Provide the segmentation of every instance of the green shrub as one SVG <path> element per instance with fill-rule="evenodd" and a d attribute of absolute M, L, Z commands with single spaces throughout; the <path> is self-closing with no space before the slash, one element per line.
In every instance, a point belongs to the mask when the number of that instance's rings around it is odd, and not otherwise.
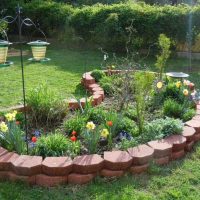
<path fill-rule="evenodd" d="M 146 124 L 144 133 L 140 135 L 140 142 L 145 143 L 152 140 L 156 140 L 161 139 L 168 136 L 175 134 L 179 134 L 181 133 L 183 128 L 183 124 L 181 120 L 177 119 L 170 118 L 166 117 L 165 119 L 157 119 L 151 122 Z"/>
<path fill-rule="evenodd" d="M 177 118 L 181 118 L 183 114 L 184 110 L 183 111 L 183 106 L 174 100 L 172 99 L 167 99 L 164 103 L 163 108 L 163 112 L 165 116 Z"/>
<path fill-rule="evenodd" d="M 72 133 L 72 131 L 76 131 L 78 134 L 84 129 L 86 124 L 87 118 L 79 114 L 77 115 L 76 115 L 71 118 L 64 121 L 63 126 L 63 127 L 65 131 L 68 135 Z"/>
<path fill-rule="evenodd" d="M 67 111 L 68 107 L 67 103 L 62 100 L 56 93 L 49 88 L 48 88 L 47 84 L 41 84 L 41 85 L 30 91 L 27 97 L 27 105 L 30 109 L 29 110 L 29 120 L 33 125 L 38 127 L 39 126 L 51 127 L 56 125 L 60 123 L 65 116 Z"/>
<path fill-rule="evenodd" d="M 96 82 L 99 82 L 101 78 L 102 79 L 104 76 L 105 78 L 105 72 L 104 72 L 101 70 L 93 70 L 91 74 L 92 76 L 93 77 L 94 77 Z"/>
<path fill-rule="evenodd" d="M 113 77 L 111 76 L 107 76 L 103 77 L 100 81 L 100 85 L 103 89 L 105 93 L 106 94 L 110 96 L 114 93 L 113 81 Z"/>
<path fill-rule="evenodd" d="M 133 136 L 139 135 L 138 134 L 138 128 L 135 122 L 127 117 L 123 117 L 118 123 L 117 129 L 116 132 L 118 133 L 122 131 L 126 131 L 127 132 Z"/>
<path fill-rule="evenodd" d="M 132 139 L 133 140 L 122 139 L 122 141 L 116 145 L 117 148 L 121 150 L 127 150 L 129 148 L 134 147 L 138 145 L 138 142 L 136 140 Z"/>
<path fill-rule="evenodd" d="M 125 116 L 131 119 L 132 120 L 137 121 L 137 111 L 135 107 L 129 107 L 123 111 L 124 116 Z"/>
<path fill-rule="evenodd" d="M 70 156 L 74 156 L 80 153 L 81 146 L 79 141 L 75 142 L 73 142 L 69 140 L 62 134 L 58 132 L 54 133 L 53 135 L 53 133 L 49 134 L 46 136 L 44 135 L 37 139 L 36 146 L 33 152 L 34 152 L 35 155 L 44 156 L 42 157 L 53 156 L 62 156 L 66 155 Z"/>
<path fill-rule="evenodd" d="M 195 116 L 196 112 L 194 109 L 186 109 L 186 110 L 183 115 L 182 117 L 183 121 L 189 121 L 190 120 Z"/>

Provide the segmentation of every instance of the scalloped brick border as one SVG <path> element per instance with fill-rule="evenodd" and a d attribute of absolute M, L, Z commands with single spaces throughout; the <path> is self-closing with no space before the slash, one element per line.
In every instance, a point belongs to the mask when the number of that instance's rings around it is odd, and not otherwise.
<path fill-rule="evenodd" d="M 31 185 L 36 185 L 48 187 L 69 183 L 76 184 L 84 184 L 93 180 L 96 176 L 107 177 L 121 177 L 127 172 L 134 174 L 142 173 L 148 170 L 149 164 L 153 161 L 160 165 L 165 165 L 172 161 L 183 157 L 187 152 L 192 150 L 193 145 L 200 140 L 200 105 L 197 105 L 197 109 L 196 116 L 191 120 L 185 123 L 185 124 L 182 134 L 178 135 L 173 135 L 167 138 L 157 141 L 152 141 L 142 145 L 132 148 L 130 148 L 126 151 L 116 151 L 104 152 L 104 155 L 102 156 L 96 154 L 90 155 L 77 156 L 73 160 L 68 157 L 48 157 L 44 159 L 42 157 L 38 156 L 19 155 L 14 152 L 9 152 L 0 146 L 0 180 L 18 181 L 22 181 Z M 83 75 L 82 82 L 92 94 L 95 97 L 97 91 L 102 91 L 99 85 L 96 84 L 90 72 Z M 100 94 L 102 103 L 104 95 Z M 120 73 L 118 70 L 112 73 Z"/>

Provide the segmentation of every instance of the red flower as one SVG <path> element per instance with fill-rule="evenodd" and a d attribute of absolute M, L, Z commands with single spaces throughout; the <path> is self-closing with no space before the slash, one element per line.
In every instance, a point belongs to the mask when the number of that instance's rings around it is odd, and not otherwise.
<path fill-rule="evenodd" d="M 71 139 L 71 141 L 75 142 L 77 139 L 75 136 L 73 136 L 69 139 Z"/>
<path fill-rule="evenodd" d="M 73 130 L 72 133 L 73 137 L 74 136 L 78 133 L 77 132 Z"/>
<path fill-rule="evenodd" d="M 19 125 L 21 122 L 20 121 L 16 121 L 16 125 Z"/>
<path fill-rule="evenodd" d="M 113 127 L 113 122 L 111 121 L 107 121 L 107 125 L 111 127 L 112 125 Z"/>
<path fill-rule="evenodd" d="M 33 143 L 37 142 L 37 137 L 33 136 L 35 137 L 32 137 L 32 141 Z"/>

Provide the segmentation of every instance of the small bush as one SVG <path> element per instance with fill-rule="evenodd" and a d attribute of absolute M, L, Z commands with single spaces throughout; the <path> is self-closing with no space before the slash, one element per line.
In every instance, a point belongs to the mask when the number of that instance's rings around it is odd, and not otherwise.
<path fill-rule="evenodd" d="M 189 121 L 190 120 L 195 116 L 196 112 L 194 109 L 187 109 L 183 115 L 182 117 L 183 121 Z"/>
<path fill-rule="evenodd" d="M 93 77 L 94 77 L 96 82 L 99 82 L 101 78 L 102 79 L 104 76 L 105 78 L 105 72 L 104 72 L 101 70 L 93 70 L 91 74 L 92 76 Z"/>
<path fill-rule="evenodd" d="M 74 156 L 80 153 L 80 143 L 79 141 L 75 142 L 73 142 L 69 140 L 62 134 L 58 132 L 57 132 L 54 134 L 52 133 L 46 136 L 44 135 L 39 138 L 36 143 L 36 146 L 34 150 L 34 154 L 37 155 L 44 157 L 51 156 L 62 156 L 66 155 L 70 156 Z"/>
<path fill-rule="evenodd" d="M 105 93 L 106 94 L 110 96 L 114 93 L 113 81 L 113 77 L 109 76 L 107 76 L 103 77 L 100 81 L 100 84 L 103 89 Z"/>
<path fill-rule="evenodd" d="M 72 131 L 76 131 L 79 134 L 85 127 L 87 121 L 87 117 L 82 116 L 82 115 L 79 114 L 75 116 L 65 121 L 64 120 L 63 126 L 64 130 L 68 135 L 72 133 Z"/>
<path fill-rule="evenodd" d="M 117 148 L 119 148 L 121 150 L 127 150 L 129 148 L 134 147 L 138 145 L 138 142 L 137 141 L 133 139 L 131 140 L 124 139 L 119 143 L 117 144 Z"/>
<path fill-rule="evenodd" d="M 165 137 L 169 136 L 173 134 L 177 134 L 181 133 L 183 128 L 183 124 L 181 120 L 177 119 L 169 118 L 168 117 L 164 119 L 157 119 L 151 122 L 146 124 L 144 133 L 141 135 L 140 136 L 140 142 L 145 143 L 152 140 L 156 140 L 161 139 Z"/>
<path fill-rule="evenodd" d="M 175 101 L 176 100 L 171 99 L 167 99 L 164 103 L 163 108 L 163 112 L 165 116 L 177 118 L 181 118 L 183 114 L 184 110 L 183 112 L 183 106 Z"/>
<path fill-rule="evenodd" d="M 48 88 L 47 84 L 41 84 L 41 85 L 30 91 L 27 98 L 27 105 L 30 109 L 29 112 L 29 119 L 33 126 L 40 127 L 40 126 L 51 127 L 56 125 L 60 123 L 65 116 L 67 111 L 68 107 L 67 103 L 62 100 L 56 93 L 49 88 Z"/>
<path fill-rule="evenodd" d="M 137 121 L 137 112 L 136 108 L 132 107 L 127 108 L 123 113 L 124 115 L 125 116 L 131 119 L 132 120 Z"/>

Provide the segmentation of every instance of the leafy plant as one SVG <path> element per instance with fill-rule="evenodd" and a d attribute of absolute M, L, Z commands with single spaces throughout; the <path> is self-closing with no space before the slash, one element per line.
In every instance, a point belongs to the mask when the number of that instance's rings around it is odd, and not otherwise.
<path fill-rule="evenodd" d="M 96 127 L 96 125 L 92 122 L 88 122 L 85 129 L 83 131 L 81 135 L 83 137 L 85 145 L 89 152 L 90 153 L 92 154 L 97 152 L 97 149 L 100 138 L 100 127 Z"/>
<path fill-rule="evenodd" d="M 122 139 L 123 140 L 119 142 L 116 146 L 118 148 L 122 150 L 127 150 L 129 148 L 137 146 L 138 144 L 137 140 L 133 139 L 132 140 Z"/>
<path fill-rule="evenodd" d="M 157 60 L 155 65 L 159 70 L 160 78 L 162 81 L 162 73 L 163 75 L 165 65 L 169 57 L 171 52 L 170 53 L 170 48 L 171 42 L 169 38 L 164 34 L 160 34 L 159 37 L 159 46 L 161 50 L 160 55 L 157 56 Z"/>
<path fill-rule="evenodd" d="M 183 124 L 181 120 L 177 119 L 170 118 L 166 117 L 165 119 L 157 119 L 151 122 L 146 124 L 145 129 L 143 134 L 139 136 L 141 138 L 139 139 L 141 143 L 145 143 L 152 140 L 162 139 L 163 138 L 169 136 L 173 134 L 179 134 L 181 133 L 183 128 Z"/>
<path fill-rule="evenodd" d="M 98 82 L 104 77 L 105 77 L 105 72 L 101 70 L 96 70 L 98 69 L 94 70 L 93 70 L 91 74 L 93 78 L 94 77 L 97 83 Z"/>
<path fill-rule="evenodd" d="M 58 97 L 56 93 L 49 88 L 48 87 L 46 83 L 42 84 L 36 88 L 31 90 L 28 95 L 27 100 L 27 106 L 29 107 L 29 111 L 30 121 L 34 126 L 46 126 L 44 127 L 54 126 L 61 122 L 62 120 L 65 116 L 67 112 L 68 107 L 67 103 L 62 100 Z"/>
<path fill-rule="evenodd" d="M 105 93 L 106 94 L 110 96 L 112 95 L 114 91 L 113 84 L 113 77 L 111 76 L 107 76 L 103 77 L 100 81 L 100 84 L 103 89 Z"/>
<path fill-rule="evenodd" d="M 165 116 L 177 118 L 181 118 L 182 114 L 183 116 L 184 109 L 183 111 L 183 106 L 174 100 L 172 99 L 167 99 L 164 103 L 163 108 L 163 112 Z"/>
<path fill-rule="evenodd" d="M 187 109 L 182 116 L 183 121 L 189 121 L 190 120 L 195 116 L 196 112 L 194 109 Z"/>
<path fill-rule="evenodd" d="M 42 157 L 53 156 L 64 156 L 62 155 L 74 156 L 80 153 L 80 142 L 78 141 L 74 142 L 68 139 L 61 133 L 57 131 L 56 133 L 49 133 L 51 134 L 41 136 L 37 141 L 36 144 L 35 148 L 33 152 L 35 155 L 44 156 Z"/>
<path fill-rule="evenodd" d="M 21 130 L 19 125 L 16 124 L 16 119 L 15 121 L 16 113 L 17 112 L 12 112 L 14 113 L 8 113 L 5 115 L 7 120 L 7 122 L 1 122 L 0 125 L 0 143 L 2 147 L 4 147 L 10 151 L 15 151 L 20 154 L 24 153 L 25 149 L 25 138 L 24 140 L 25 135 L 23 131 Z"/>

